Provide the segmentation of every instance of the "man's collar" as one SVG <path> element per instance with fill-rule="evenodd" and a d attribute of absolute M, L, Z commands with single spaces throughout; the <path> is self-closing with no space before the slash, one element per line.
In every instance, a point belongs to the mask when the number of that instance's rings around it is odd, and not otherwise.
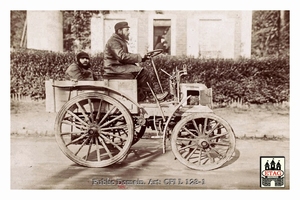
<path fill-rule="evenodd" d="M 128 41 L 124 39 L 119 35 L 115 33 L 114 32 L 113 37 L 115 37 L 127 43 L 128 43 Z"/>

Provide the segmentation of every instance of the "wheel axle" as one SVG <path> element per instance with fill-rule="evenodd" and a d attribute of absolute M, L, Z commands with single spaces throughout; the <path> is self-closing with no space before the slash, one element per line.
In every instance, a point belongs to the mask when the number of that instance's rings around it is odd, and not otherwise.
<path fill-rule="evenodd" d="M 96 127 L 92 127 L 88 130 L 88 134 L 91 136 L 99 136 L 98 128 Z"/>
<path fill-rule="evenodd" d="M 207 141 L 203 141 L 199 144 L 205 149 L 207 149 L 209 147 L 209 143 Z"/>

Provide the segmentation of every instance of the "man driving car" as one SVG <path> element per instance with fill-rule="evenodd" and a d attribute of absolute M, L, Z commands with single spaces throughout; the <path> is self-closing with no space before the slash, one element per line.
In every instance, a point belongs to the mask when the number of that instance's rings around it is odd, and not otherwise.
<path fill-rule="evenodd" d="M 114 27 L 115 31 L 106 44 L 104 52 L 104 68 L 105 74 L 123 74 L 127 76 L 125 77 L 131 79 L 136 78 L 137 80 L 138 89 L 139 97 L 139 101 L 143 101 L 148 96 L 149 92 L 149 88 L 147 84 L 148 83 L 152 89 L 153 85 L 151 80 L 150 73 L 146 69 L 141 67 L 138 63 L 143 62 L 147 59 L 147 54 L 143 56 L 139 54 L 132 53 L 128 52 L 128 46 L 127 46 L 129 39 L 129 26 L 127 22 L 117 22 Z M 155 95 L 159 101 L 163 99 L 169 94 L 165 92 L 164 93 Z M 142 93 L 146 93 L 146 95 L 139 95 Z"/>

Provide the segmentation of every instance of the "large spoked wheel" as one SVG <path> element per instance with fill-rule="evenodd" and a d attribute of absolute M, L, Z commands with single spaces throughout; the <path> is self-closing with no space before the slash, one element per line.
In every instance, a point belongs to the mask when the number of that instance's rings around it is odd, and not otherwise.
<path fill-rule="evenodd" d="M 220 167 L 229 160 L 234 152 L 235 148 L 235 136 L 233 131 L 230 125 L 223 119 L 211 113 L 195 113 L 197 114 L 192 114 L 180 120 L 174 128 L 172 134 L 171 143 L 172 151 L 176 158 L 183 164 L 190 168 L 198 170 L 210 170 L 215 169 Z"/>
<path fill-rule="evenodd" d="M 134 129 L 132 117 L 126 108 L 118 101 L 113 98 L 101 93 L 84 93 L 75 97 L 66 103 L 58 113 L 55 124 L 55 132 L 56 140 L 60 148 L 65 155 L 74 162 L 80 165 L 88 167 L 103 167 L 111 165 L 122 159 L 128 152 L 132 144 Z"/>
<path fill-rule="evenodd" d="M 146 53 L 146 56 L 149 57 L 154 57 L 162 53 L 163 51 L 163 49 L 155 49 L 157 50 L 150 51 Z"/>

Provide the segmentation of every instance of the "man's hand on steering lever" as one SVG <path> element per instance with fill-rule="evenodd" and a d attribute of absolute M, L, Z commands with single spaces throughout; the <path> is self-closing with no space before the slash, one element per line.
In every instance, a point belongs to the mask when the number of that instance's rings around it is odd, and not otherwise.
<path fill-rule="evenodd" d="M 150 58 L 151 57 L 147 54 L 146 53 L 143 57 L 142 55 L 142 62 L 144 62 Z"/>

